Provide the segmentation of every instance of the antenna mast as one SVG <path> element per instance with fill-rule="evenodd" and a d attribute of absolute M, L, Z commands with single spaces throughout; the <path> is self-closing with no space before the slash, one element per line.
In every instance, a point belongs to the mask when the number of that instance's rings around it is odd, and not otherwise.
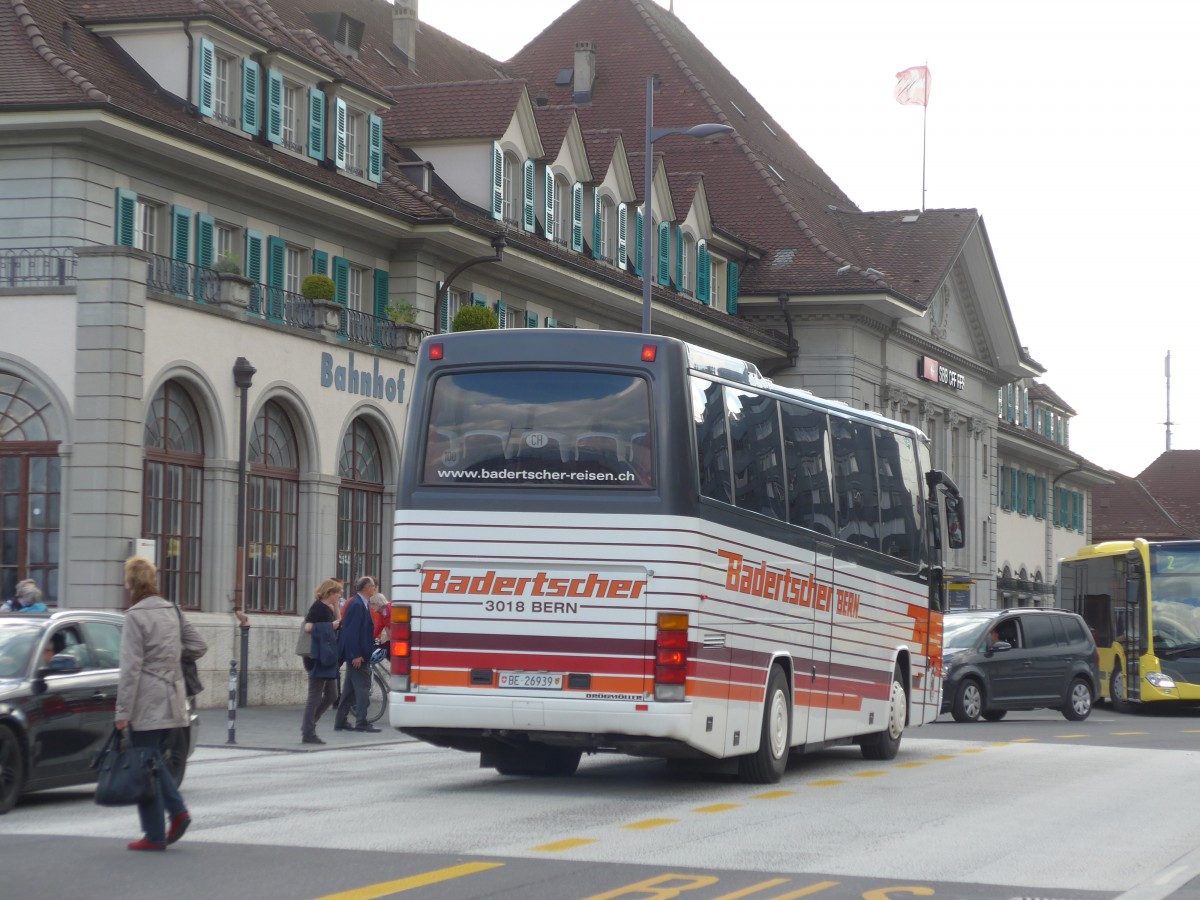
<path fill-rule="evenodd" d="M 1166 391 L 1166 422 L 1164 423 L 1166 427 L 1166 451 L 1171 452 L 1171 427 L 1173 423 L 1171 422 L 1170 407 L 1170 351 L 1168 351 L 1165 361 Z"/>

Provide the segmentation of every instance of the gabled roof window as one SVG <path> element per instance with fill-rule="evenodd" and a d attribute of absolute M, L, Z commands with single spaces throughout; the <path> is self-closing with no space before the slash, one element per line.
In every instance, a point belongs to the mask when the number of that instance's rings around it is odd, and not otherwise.
<path fill-rule="evenodd" d="M 308 14 L 310 19 L 321 34 L 333 43 L 338 51 L 349 58 L 356 60 L 361 49 L 364 30 L 363 23 L 341 12 L 320 12 Z"/>

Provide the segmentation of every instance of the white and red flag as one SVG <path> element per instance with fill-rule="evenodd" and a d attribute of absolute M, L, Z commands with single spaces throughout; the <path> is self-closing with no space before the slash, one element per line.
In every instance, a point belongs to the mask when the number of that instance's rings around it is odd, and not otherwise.
<path fill-rule="evenodd" d="M 903 105 L 918 105 L 926 108 L 928 103 L 931 84 L 931 74 L 928 66 L 915 66 L 897 73 L 897 83 L 894 90 L 894 96 L 897 102 Z"/>

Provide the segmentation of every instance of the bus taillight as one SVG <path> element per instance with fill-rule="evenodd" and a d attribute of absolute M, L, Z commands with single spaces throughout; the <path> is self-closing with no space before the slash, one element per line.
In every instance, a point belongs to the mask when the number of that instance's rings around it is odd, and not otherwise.
<path fill-rule="evenodd" d="M 681 701 L 685 699 L 688 656 L 688 616 L 683 613 L 669 613 L 659 612 L 657 618 L 655 677 L 655 699 L 661 701 Z"/>
<path fill-rule="evenodd" d="M 399 691 L 408 691 L 411 666 L 411 606 L 391 604 L 391 620 L 389 628 L 391 663 L 391 689 Z"/>

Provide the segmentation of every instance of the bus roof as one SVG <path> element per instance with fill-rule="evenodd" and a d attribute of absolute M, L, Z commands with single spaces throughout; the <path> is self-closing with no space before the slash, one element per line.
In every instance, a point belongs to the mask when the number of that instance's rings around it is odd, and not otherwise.
<path fill-rule="evenodd" d="M 1108 541 L 1082 547 L 1072 555 L 1063 558 L 1063 562 L 1103 557 L 1124 555 L 1142 546 L 1149 548 L 1157 548 L 1177 546 L 1200 546 L 1200 541 L 1147 541 L 1140 538 L 1134 539 Z"/>
<path fill-rule="evenodd" d="M 833 414 L 865 420 L 874 424 L 917 435 L 927 443 L 927 437 L 920 429 L 867 409 L 859 409 L 841 401 L 821 398 L 804 389 L 782 386 L 762 374 L 756 365 L 676 338 L 632 332 L 574 328 L 570 329 L 504 329 L 429 335 L 422 344 L 463 342 L 473 345 L 469 356 L 472 361 L 486 363 L 500 360 L 533 362 L 541 357 L 529 351 L 529 344 L 556 345 L 556 359 L 583 361 L 594 359 L 610 362 L 624 358 L 633 361 L 639 359 L 642 346 L 651 343 L 673 345 L 683 356 L 689 369 L 784 398 L 799 400 Z M 513 348 L 494 356 L 480 349 L 489 344 L 494 347 L 506 346 Z M 621 343 L 636 349 L 637 355 L 613 352 Z M 456 355 L 447 353 L 445 359 L 448 363 Z"/>

